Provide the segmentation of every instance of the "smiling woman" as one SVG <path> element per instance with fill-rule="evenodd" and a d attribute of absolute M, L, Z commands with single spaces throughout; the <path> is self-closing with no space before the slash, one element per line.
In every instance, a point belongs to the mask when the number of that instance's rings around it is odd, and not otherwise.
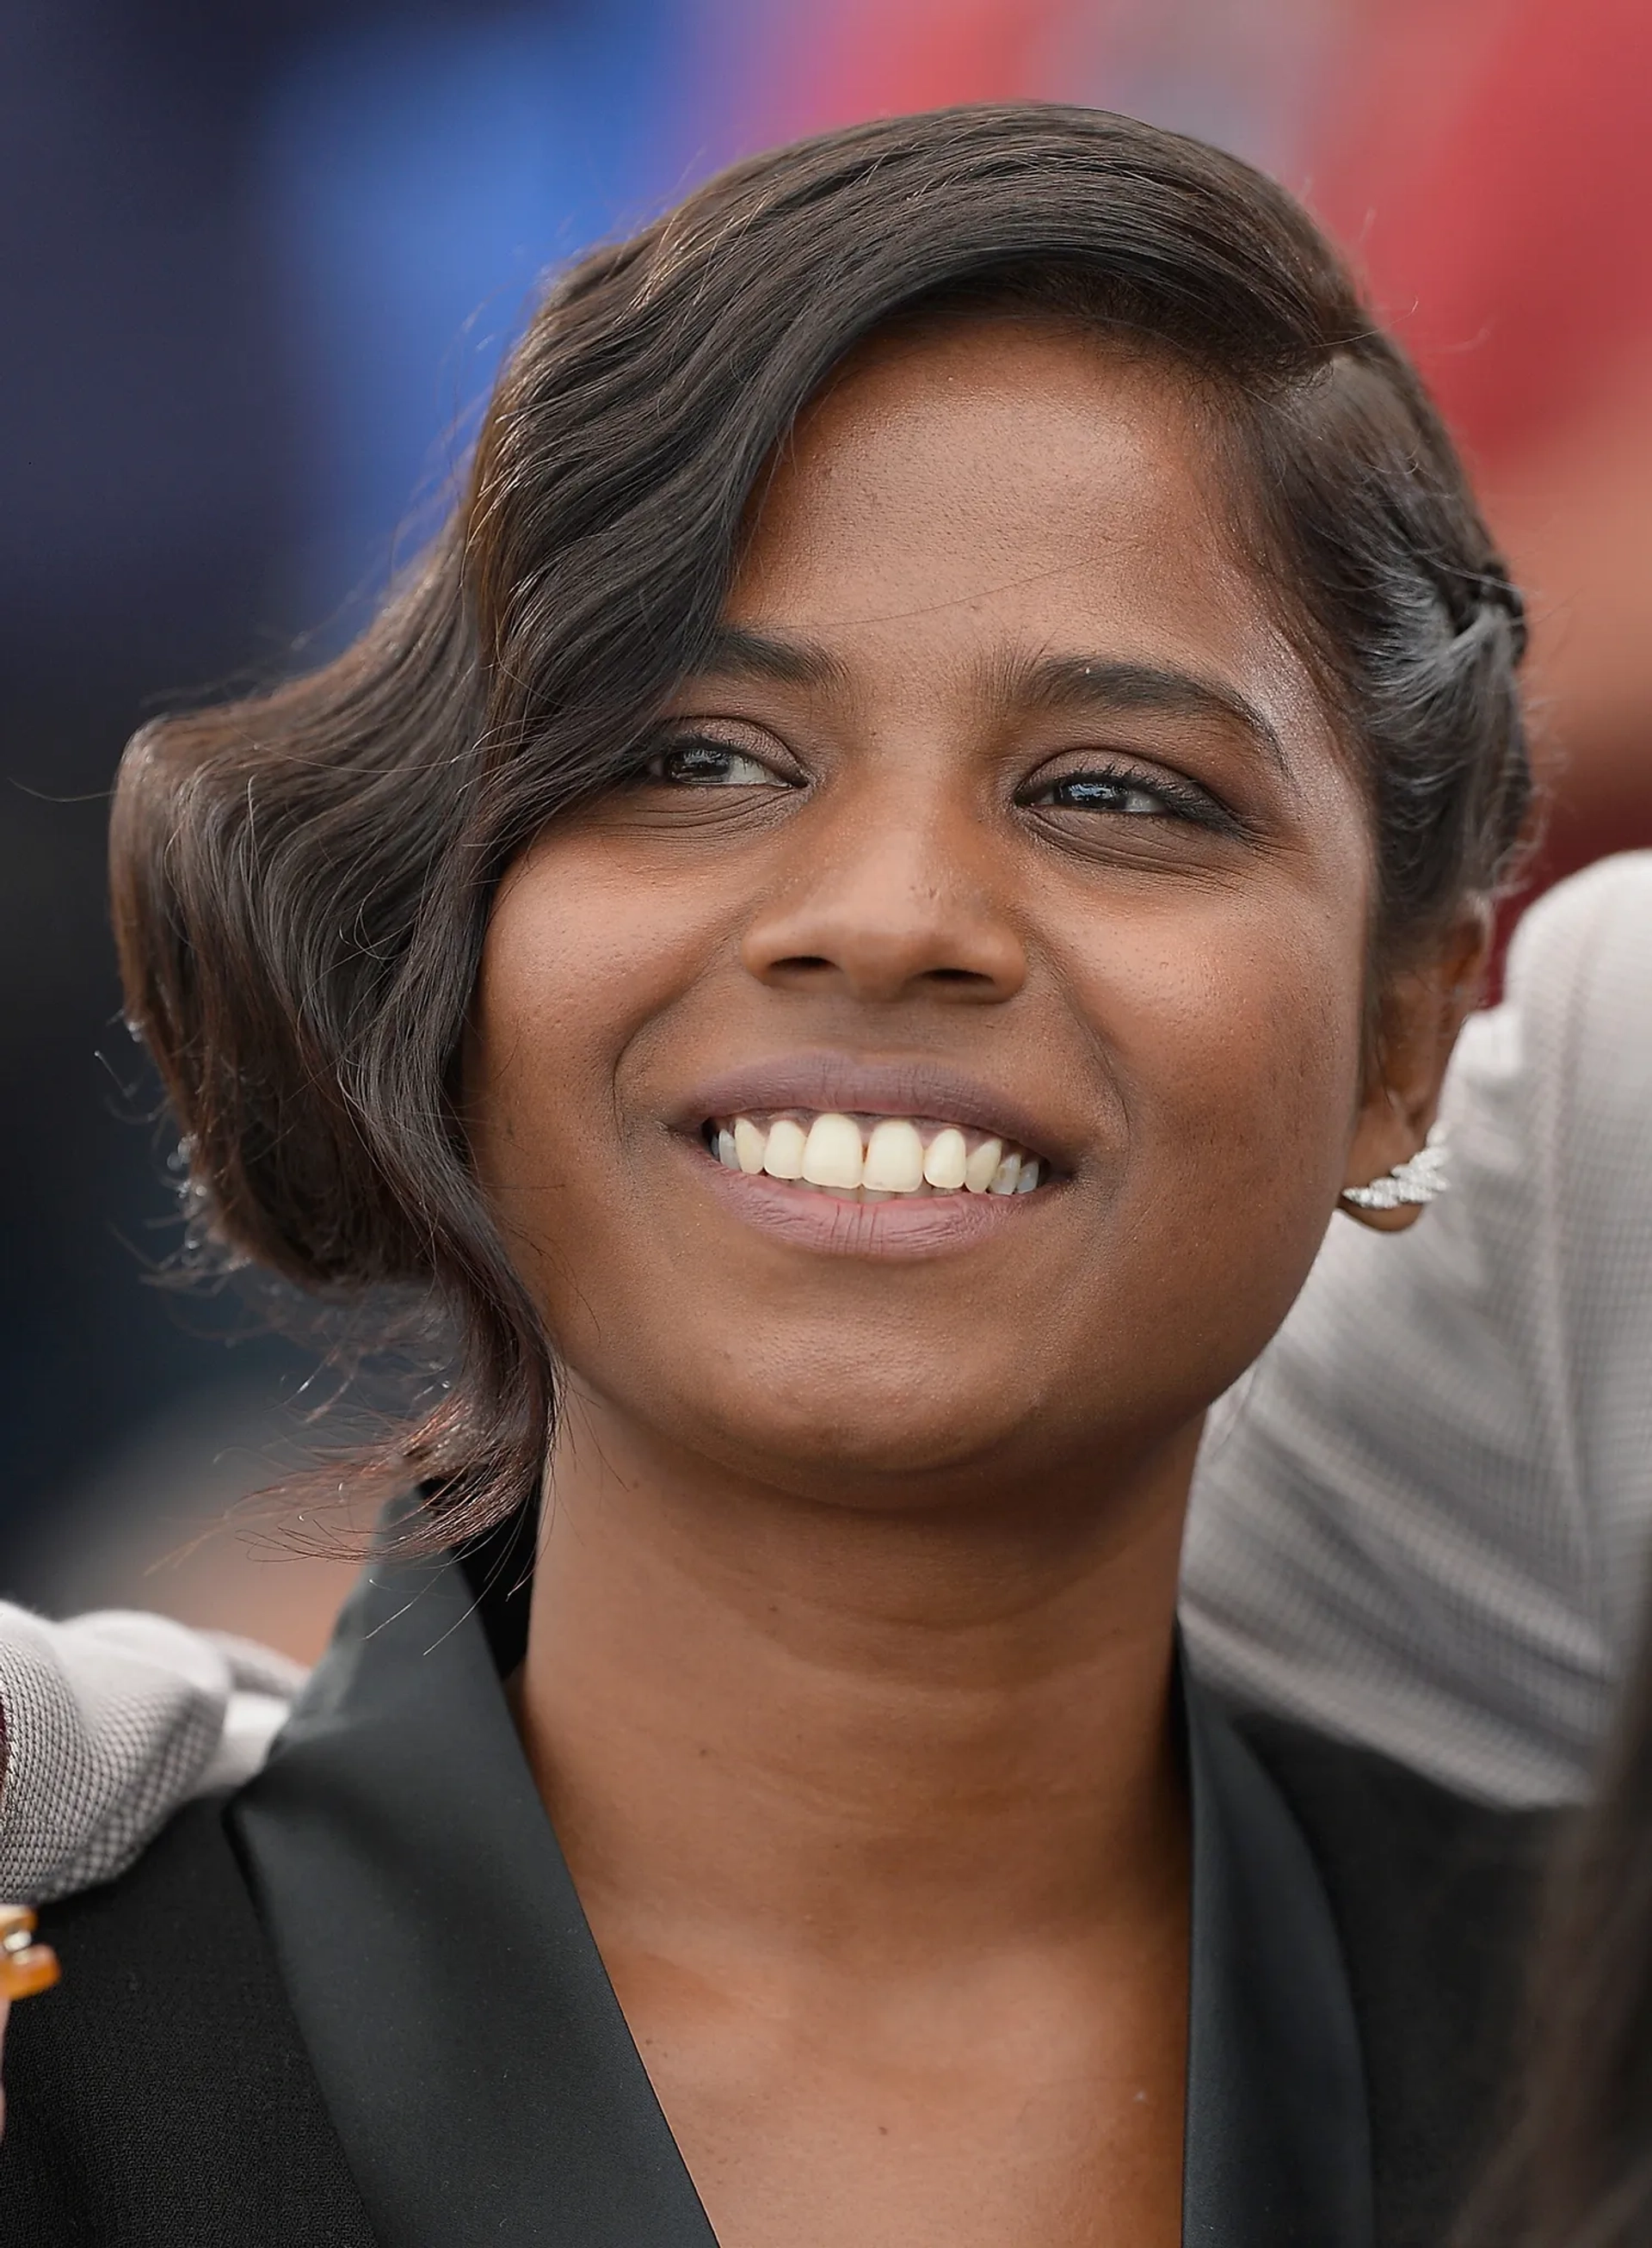
<path fill-rule="evenodd" d="M 1007 107 L 871 125 L 752 161 L 553 289 L 501 380 L 455 521 L 408 587 L 337 664 L 259 700 L 160 723 L 131 748 L 114 819 L 114 890 L 129 999 L 185 1127 L 199 1234 L 324 1292 L 411 1283 L 456 1318 L 465 1348 L 439 1408 L 369 1464 L 402 1484 L 394 1532 L 267 1772 L 231 1802 L 186 1813 L 135 1872 L 52 1924 L 65 1985 L 18 2033 L 7 2207 L 40 2227 L 96 2205 L 124 2239 L 235 2238 L 768 2244 L 1397 2244 L 1436 2238 L 1482 2123 L 1503 1936 L 1518 1902 L 1510 1831 L 1385 1766 L 1278 1728 L 1236 1730 L 1179 1671 L 1173 1626 L 1181 1524 L 1202 1418 L 1284 1318 L 1341 1196 L 1417 1155 L 1484 952 L 1490 901 L 1525 812 L 1518 604 L 1417 382 L 1297 207 L 1237 161 L 1120 118 Z M 120 1988 L 154 2061 L 164 2134 L 111 2077 L 95 1990 Z"/>

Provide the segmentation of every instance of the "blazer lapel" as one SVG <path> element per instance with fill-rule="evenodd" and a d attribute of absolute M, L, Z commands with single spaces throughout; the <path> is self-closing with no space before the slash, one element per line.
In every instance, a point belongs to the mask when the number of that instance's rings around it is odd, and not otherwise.
<path fill-rule="evenodd" d="M 1363 2056 L 1341 1948 L 1321 1881 L 1305 1840 L 1274 1785 L 1243 1740 L 1183 1671 L 1194 1842 L 1190 2010 L 1182 2236 L 1184 2248 L 1370 2248 L 1374 2236 L 1372 2163 Z"/>
<path fill-rule="evenodd" d="M 251 1886 L 326 2102 L 382 2248 L 449 2248 L 456 2239 L 545 2248 L 716 2248 L 715 2238 L 620 2010 L 511 1722 L 465 1573 L 452 1562 L 370 1571 L 266 1770 L 230 1810 Z"/>

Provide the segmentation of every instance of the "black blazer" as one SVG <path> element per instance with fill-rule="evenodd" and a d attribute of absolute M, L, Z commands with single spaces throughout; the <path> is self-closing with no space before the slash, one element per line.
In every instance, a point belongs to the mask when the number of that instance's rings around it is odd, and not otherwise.
<path fill-rule="evenodd" d="M 271 1772 L 239 1797 L 190 1806 L 122 1879 L 51 1909 L 45 1929 L 65 1964 L 60 1988 L 14 2011 L 6 2057 L 8 2129 L 0 2154 L 0 2248 L 399 2248 L 498 2239 L 518 2248 L 707 2248 L 713 2238 L 618 2012 L 497 1694 L 513 1626 L 474 1612 L 470 1585 L 450 1568 L 409 1599 L 406 1569 L 369 1582 Z M 1272 1719 L 1228 1720 L 1188 1688 L 1195 1844 L 1194 1999 L 1184 2242 L 1217 2248 L 1443 2248 L 1451 2217 L 1497 2128 L 1542 1820 L 1474 1807 L 1397 1765 Z M 393 1928 L 409 1890 L 423 1895 L 426 1922 Z M 524 2141 L 539 2169 L 511 2199 Z"/>

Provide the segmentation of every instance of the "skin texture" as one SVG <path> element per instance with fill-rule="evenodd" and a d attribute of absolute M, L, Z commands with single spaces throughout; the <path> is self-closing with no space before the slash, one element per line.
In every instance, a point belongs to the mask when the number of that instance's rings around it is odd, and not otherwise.
<path fill-rule="evenodd" d="M 1259 1352 L 1299 1287 L 1344 1184 L 1364 1182 L 1420 1145 L 1456 1025 L 1470 929 L 1389 995 L 1381 1070 L 1365 1067 L 1369 827 L 1348 759 L 1263 593 L 1231 553 L 1196 399 L 1169 373 L 1055 322 L 1003 318 L 883 338 L 861 349 L 805 415 L 759 500 L 725 620 L 791 651 L 788 663 L 732 661 L 683 686 L 648 777 L 544 835 L 506 878 L 492 919 L 475 1012 L 466 1092 L 480 1176 L 570 1371 L 518 1703 L 524 1739 L 634 2033 L 724 2248 L 1045 2248 L 1178 2240 L 1186 2011 L 1187 1815 L 1167 1705 L 1181 1519 L 1203 1408 Z M 847 1210 L 831 1250 L 751 1222 L 697 1137 L 711 1078 L 800 1054 L 907 1074 L 950 1068 L 1006 1106 L 1057 1176 L 977 1237 L 921 1257 L 881 1255 L 864 1210 Z M 1204 683 L 1146 706 L 1117 692 L 1121 664 Z M 1051 798 L 1080 773 L 1121 782 L 1088 809 Z"/>

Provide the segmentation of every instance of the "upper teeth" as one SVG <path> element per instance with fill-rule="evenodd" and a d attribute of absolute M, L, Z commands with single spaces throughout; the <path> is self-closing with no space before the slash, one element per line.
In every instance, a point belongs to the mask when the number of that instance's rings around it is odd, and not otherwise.
<path fill-rule="evenodd" d="M 963 1189 L 1004 1196 L 1032 1191 L 1039 1182 L 1040 1160 L 995 1137 L 949 1124 L 923 1124 L 893 1116 L 864 1121 L 840 1113 L 826 1112 L 806 1120 L 788 1113 L 761 1121 L 743 1114 L 712 1127 L 716 1156 L 725 1167 L 839 1193 L 878 1196 Z"/>

